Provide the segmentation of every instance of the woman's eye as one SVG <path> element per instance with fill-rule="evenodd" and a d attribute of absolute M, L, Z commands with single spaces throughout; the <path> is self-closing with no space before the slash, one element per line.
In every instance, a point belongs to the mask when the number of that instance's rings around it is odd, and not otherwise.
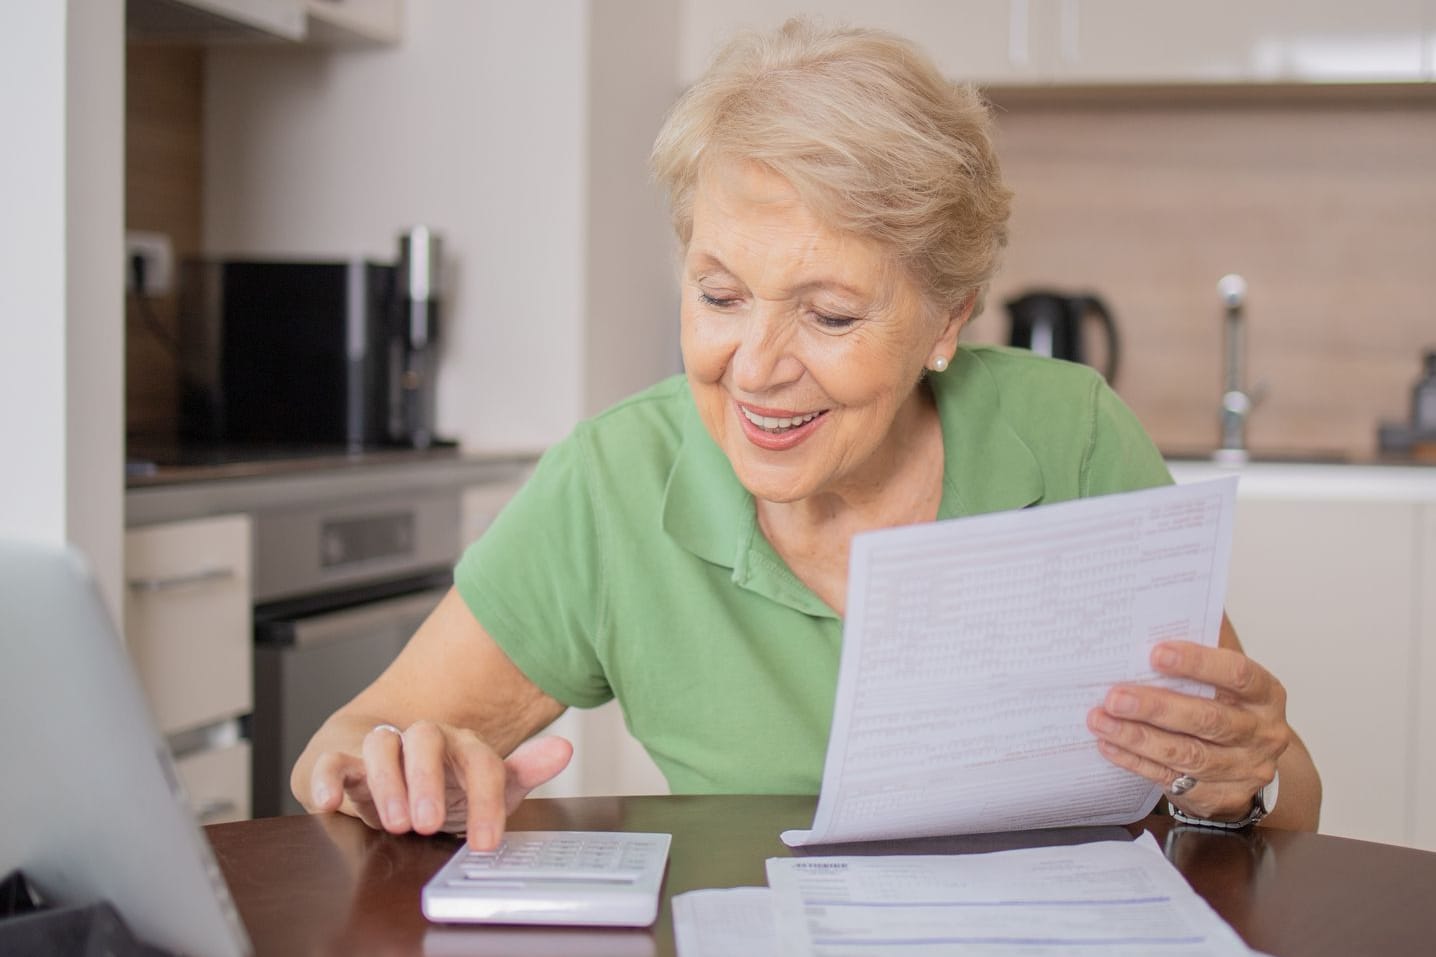
<path fill-rule="evenodd" d="M 852 317 L 828 314 L 814 311 L 813 315 L 818 324 L 826 329 L 836 331 L 847 329 L 853 325 L 857 320 Z"/>
<path fill-rule="evenodd" d="M 702 303 L 711 307 L 718 308 L 725 308 L 731 306 L 736 302 L 736 298 L 723 298 L 704 292 L 700 292 L 699 298 Z"/>

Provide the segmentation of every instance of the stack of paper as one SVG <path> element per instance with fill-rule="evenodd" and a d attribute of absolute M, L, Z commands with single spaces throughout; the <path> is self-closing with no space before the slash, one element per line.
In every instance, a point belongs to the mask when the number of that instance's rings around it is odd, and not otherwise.
<path fill-rule="evenodd" d="M 797 957 L 849 957 L 882 953 L 922 957 L 984 955 L 1124 954 L 1181 957 L 1248 957 L 1251 953 L 1236 933 L 1190 888 L 1147 833 L 1137 840 L 1035 848 L 974 855 L 776 858 L 767 862 L 769 887 L 694 891 L 673 899 L 676 943 L 680 957 Z"/>

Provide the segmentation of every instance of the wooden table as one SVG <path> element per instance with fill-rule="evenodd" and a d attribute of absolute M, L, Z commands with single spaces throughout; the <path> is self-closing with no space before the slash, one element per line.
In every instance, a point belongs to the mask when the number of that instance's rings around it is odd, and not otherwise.
<path fill-rule="evenodd" d="M 336 815 L 282 817 L 206 828 L 258 955 L 507 955 L 512 954 L 656 957 L 675 954 L 669 898 L 690 889 L 765 884 L 764 859 L 793 853 L 778 840 L 781 829 L 809 825 L 816 799 L 803 797 L 691 796 L 530 800 L 511 819 L 513 828 L 657 831 L 675 835 L 658 920 L 652 928 L 632 931 L 446 927 L 427 924 L 419 909 L 419 888 L 457 848 L 457 839 L 389 835 L 371 831 L 356 820 Z M 844 846 L 827 853 L 962 853 L 1153 832 L 1190 883 L 1254 948 L 1279 957 L 1394 957 L 1436 954 L 1436 854 L 1338 838 L 1259 828 L 1241 835 L 1172 826 L 1170 819 L 1155 816 L 1127 828 L 1055 831 Z"/>

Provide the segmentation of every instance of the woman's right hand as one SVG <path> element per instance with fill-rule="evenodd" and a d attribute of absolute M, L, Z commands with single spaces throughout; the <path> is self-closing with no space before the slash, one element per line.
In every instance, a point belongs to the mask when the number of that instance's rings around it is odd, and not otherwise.
<path fill-rule="evenodd" d="M 312 811 L 338 811 L 356 816 L 371 827 L 397 834 L 412 831 L 427 835 L 438 831 L 467 832 L 468 845 L 476 850 L 493 850 L 502 839 L 507 817 L 531 790 L 552 779 L 566 767 L 574 750 L 566 739 L 554 736 L 536 737 L 517 746 L 505 759 L 471 730 L 421 719 L 403 729 L 380 723 L 363 736 L 359 755 L 338 750 L 323 751 L 315 761 L 310 777 L 309 800 L 303 802 Z"/>

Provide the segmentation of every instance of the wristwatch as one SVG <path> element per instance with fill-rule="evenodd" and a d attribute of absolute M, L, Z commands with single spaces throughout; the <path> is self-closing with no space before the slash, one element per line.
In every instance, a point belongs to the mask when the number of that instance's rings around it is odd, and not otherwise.
<path fill-rule="evenodd" d="M 1169 802 L 1169 807 L 1174 819 L 1182 823 L 1189 825 L 1227 830 L 1239 830 L 1256 824 L 1275 809 L 1278 795 L 1279 775 L 1274 775 L 1273 779 L 1254 795 L 1252 808 L 1246 816 L 1236 821 L 1221 821 L 1203 818 L 1188 814 Z"/>

